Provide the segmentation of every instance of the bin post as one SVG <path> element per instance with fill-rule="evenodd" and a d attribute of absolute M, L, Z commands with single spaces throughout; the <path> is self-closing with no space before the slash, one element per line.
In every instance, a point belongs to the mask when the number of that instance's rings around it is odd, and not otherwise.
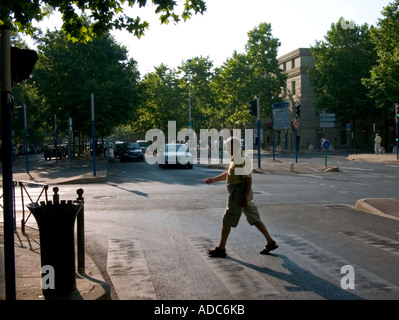
<path fill-rule="evenodd" d="M 77 200 L 78 203 L 82 204 L 82 207 L 78 214 L 77 219 L 77 243 L 78 263 L 78 273 L 82 274 L 83 273 L 85 272 L 85 245 L 84 224 L 84 197 L 82 197 L 84 190 L 82 189 L 78 189 L 77 192 L 78 195 Z"/>
<path fill-rule="evenodd" d="M 81 203 L 74 202 L 73 200 L 64 201 L 59 201 L 58 188 L 55 186 L 54 190 L 53 202 L 30 203 L 27 206 L 35 218 L 39 227 L 40 241 L 40 248 L 42 271 L 52 269 L 53 280 L 48 285 L 42 281 L 42 289 L 45 296 L 54 297 L 59 294 L 63 295 L 72 293 L 76 288 L 75 256 L 74 227 L 75 221 L 78 214 L 82 207 Z"/>

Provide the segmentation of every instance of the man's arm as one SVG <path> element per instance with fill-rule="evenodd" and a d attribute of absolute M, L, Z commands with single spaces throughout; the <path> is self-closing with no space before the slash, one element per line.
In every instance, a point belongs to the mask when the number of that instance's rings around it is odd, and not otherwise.
<path fill-rule="evenodd" d="M 215 177 L 211 178 L 207 178 L 205 179 L 205 183 L 210 184 L 220 181 L 225 181 L 227 178 L 227 171 Z"/>

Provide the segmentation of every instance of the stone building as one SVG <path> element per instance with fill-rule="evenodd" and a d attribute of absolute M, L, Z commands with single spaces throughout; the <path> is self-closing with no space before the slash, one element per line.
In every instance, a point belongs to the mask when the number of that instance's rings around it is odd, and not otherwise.
<path fill-rule="evenodd" d="M 301 115 L 298 121 L 300 125 L 297 131 L 300 143 L 299 145 L 300 149 L 319 149 L 321 145 L 321 139 L 325 136 L 329 140 L 332 147 L 345 147 L 351 145 L 351 135 L 350 127 L 343 126 L 343 124 L 335 122 L 333 128 L 329 125 L 325 128 L 321 128 L 320 115 L 324 111 L 316 109 L 314 103 L 316 99 L 316 95 L 313 88 L 309 82 L 308 68 L 313 66 L 313 57 L 309 48 L 299 48 L 278 58 L 280 68 L 286 72 L 287 76 L 287 83 L 282 93 L 284 100 L 290 104 L 291 115 L 291 119 L 295 121 L 295 106 L 301 105 Z M 295 148 L 295 137 L 294 130 L 290 129 L 289 130 L 279 131 L 275 132 L 276 145 L 279 145 L 282 150 Z"/>

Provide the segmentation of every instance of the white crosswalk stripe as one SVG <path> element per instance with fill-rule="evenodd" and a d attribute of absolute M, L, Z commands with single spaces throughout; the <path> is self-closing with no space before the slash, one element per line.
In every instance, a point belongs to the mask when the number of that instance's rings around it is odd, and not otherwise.
<path fill-rule="evenodd" d="M 277 299 L 293 297 L 292 288 L 296 288 L 295 294 L 302 298 L 301 291 L 305 292 L 314 290 L 315 297 L 329 298 L 346 297 L 350 299 L 372 299 L 378 296 L 388 299 L 399 296 L 399 287 L 376 274 L 326 249 L 322 246 L 300 236 L 286 234 L 276 238 L 280 248 L 273 261 L 277 262 L 276 266 L 283 260 L 282 267 L 287 269 L 274 271 L 263 265 L 258 269 L 253 262 L 247 262 L 230 248 L 226 258 L 211 258 L 206 253 L 206 249 L 211 248 L 215 240 L 204 237 L 191 237 L 187 238 L 190 245 L 194 248 L 195 256 L 202 259 L 209 270 L 214 273 L 234 299 L 240 300 Z M 107 270 L 119 299 L 124 300 L 156 300 L 157 296 L 139 239 L 109 239 Z M 367 244 L 372 245 L 397 255 L 397 242 L 371 234 L 346 234 L 345 235 Z M 354 288 L 343 288 L 343 279 L 346 274 L 343 270 L 349 266 L 354 269 Z M 271 283 L 269 276 L 276 277 Z M 182 283 L 176 283 L 177 287 L 181 287 Z M 281 281 L 285 285 L 278 285 Z"/>
<path fill-rule="evenodd" d="M 141 245 L 139 240 L 135 239 L 110 239 L 108 248 L 107 271 L 117 294 L 120 300 L 155 300 L 156 296 L 155 292 Z"/>
<path fill-rule="evenodd" d="M 368 244 L 369 244 L 375 247 L 391 253 L 395 255 L 399 255 L 399 242 L 388 238 L 383 236 L 378 235 L 373 233 L 364 231 L 365 232 L 360 232 L 356 233 L 352 232 L 344 232 L 340 233 L 343 234 L 358 241 Z"/>
<path fill-rule="evenodd" d="M 396 285 L 389 282 L 375 274 L 359 266 L 354 264 L 347 260 L 303 238 L 296 235 L 286 235 L 278 241 L 284 246 L 290 247 L 294 251 L 313 265 L 317 267 L 321 271 L 335 284 L 339 287 L 344 276 L 341 272 L 342 267 L 347 266 L 353 266 L 355 273 L 355 288 L 354 293 L 363 298 L 367 298 L 371 294 L 375 295 L 375 291 L 378 290 L 383 293 L 393 297 L 399 297 L 399 287 Z"/>
<path fill-rule="evenodd" d="M 190 238 L 189 240 L 192 245 L 205 260 L 207 264 L 214 272 L 227 288 L 232 295 L 237 299 L 244 300 L 260 299 L 272 296 L 280 295 L 280 292 L 273 287 L 261 274 L 261 273 L 247 266 L 241 261 L 243 261 L 234 251 L 229 250 L 227 257 L 222 259 L 212 258 L 206 255 L 206 249 L 209 249 L 214 241 L 204 238 Z"/>

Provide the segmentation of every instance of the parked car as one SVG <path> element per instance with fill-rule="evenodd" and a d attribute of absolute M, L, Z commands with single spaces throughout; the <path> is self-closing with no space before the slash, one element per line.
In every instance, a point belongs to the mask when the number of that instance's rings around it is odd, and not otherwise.
<path fill-rule="evenodd" d="M 56 158 L 56 156 L 60 159 L 65 158 L 67 153 L 66 147 L 63 145 L 61 145 L 57 146 L 57 153 L 55 145 L 49 145 L 45 148 L 44 153 L 44 158 L 45 160 L 49 160 L 52 158 Z"/>
<path fill-rule="evenodd" d="M 183 166 L 192 170 L 193 166 L 193 157 L 187 146 L 183 144 L 175 143 L 171 144 L 166 144 L 165 149 L 161 151 L 163 154 L 165 160 L 164 164 L 160 163 L 159 166 L 164 168 L 170 166 Z"/>
<path fill-rule="evenodd" d="M 107 143 L 104 141 L 96 141 L 95 150 L 96 155 L 104 155 L 105 157 L 107 150 Z M 90 151 L 90 155 L 93 156 L 93 151 L 91 147 Z"/>
<path fill-rule="evenodd" d="M 144 153 L 145 153 L 147 148 L 150 144 L 148 141 L 144 140 L 137 140 L 137 142 L 140 146 L 143 152 Z"/>
<path fill-rule="evenodd" d="M 142 150 L 139 144 L 137 143 L 125 143 L 121 146 L 120 153 L 120 162 L 131 161 L 135 161 L 133 160 L 139 161 L 143 161 L 144 159 L 144 155 Z"/>
<path fill-rule="evenodd" d="M 120 157 L 121 151 L 122 145 L 123 147 L 124 142 L 118 141 L 116 142 L 115 143 L 113 147 L 114 151 L 114 156 L 115 158 Z"/>

